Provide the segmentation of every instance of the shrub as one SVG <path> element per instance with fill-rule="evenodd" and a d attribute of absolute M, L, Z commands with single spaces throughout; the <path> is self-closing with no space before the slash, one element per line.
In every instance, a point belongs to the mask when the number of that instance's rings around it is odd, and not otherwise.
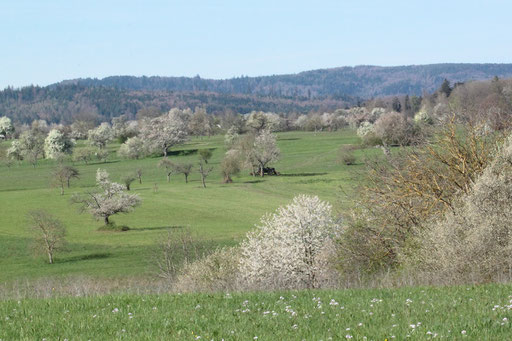
<path fill-rule="evenodd" d="M 483 282 L 497 280 L 504 276 L 509 276 L 512 269 L 512 196 L 512 137 L 510 137 L 494 161 L 490 164 L 476 181 L 471 191 L 463 196 L 459 202 L 439 220 L 428 225 L 416 241 L 420 246 L 420 252 L 412 258 L 421 269 L 456 282 Z"/>
<path fill-rule="evenodd" d="M 500 137 L 495 134 L 482 136 L 470 126 L 462 127 L 450 122 L 437 134 L 437 138 L 432 144 L 417 148 L 411 148 L 368 163 L 368 176 L 362 189 L 357 192 L 359 196 L 354 203 L 355 208 L 345 215 L 345 233 L 340 237 L 339 258 L 344 272 L 350 272 L 386 270 L 400 265 L 399 256 L 426 222 L 443 215 L 446 211 L 453 210 L 456 202 L 460 195 L 469 193 L 472 185 L 492 159 Z"/>
<path fill-rule="evenodd" d="M 223 248 L 217 250 L 205 257 L 195 262 L 186 264 L 182 271 L 178 276 L 175 285 L 176 290 L 181 291 L 232 291 L 239 288 L 239 270 L 240 252 L 239 248 Z"/>
<path fill-rule="evenodd" d="M 416 139 L 420 137 L 418 130 L 420 126 L 416 126 L 402 114 L 395 112 L 391 112 L 383 115 L 374 123 L 374 131 L 376 136 L 381 139 L 383 144 L 388 145 L 400 145 L 405 146 L 417 143 Z"/>
<path fill-rule="evenodd" d="M 339 150 L 338 153 L 338 161 L 346 165 L 351 165 L 355 164 L 356 159 L 354 155 L 355 146 L 349 145 L 342 145 Z"/>
<path fill-rule="evenodd" d="M 248 233 L 246 239 L 240 246 L 241 250 L 240 271 L 245 286 L 257 288 L 316 288 L 325 285 L 327 275 L 333 272 L 328 263 L 328 247 L 338 231 L 337 226 L 332 217 L 331 205 L 314 196 L 299 195 L 293 199 L 292 203 L 284 207 L 279 208 L 275 214 L 264 216 L 256 230 Z"/>

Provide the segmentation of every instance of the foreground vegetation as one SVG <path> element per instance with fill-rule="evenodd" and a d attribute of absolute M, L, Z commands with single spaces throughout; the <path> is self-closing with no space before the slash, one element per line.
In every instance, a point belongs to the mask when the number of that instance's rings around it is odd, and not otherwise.
<path fill-rule="evenodd" d="M 0 339 L 5 340 L 65 340 L 102 340 L 106 339 L 173 340 L 338 340 L 343 339 L 366 340 L 403 339 L 428 340 L 432 338 L 486 340 L 507 340 L 512 332 L 511 312 L 512 285 L 491 285 L 432 288 L 410 288 L 374 290 L 316 291 L 258 293 L 155 295 L 132 296 L 128 295 L 72 298 L 13 300 L 0 302 Z"/>

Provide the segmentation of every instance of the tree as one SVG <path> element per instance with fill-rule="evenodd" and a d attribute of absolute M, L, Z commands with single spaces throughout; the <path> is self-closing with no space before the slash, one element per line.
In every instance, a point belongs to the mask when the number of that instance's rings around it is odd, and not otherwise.
<path fill-rule="evenodd" d="M 253 147 L 252 152 L 253 158 L 258 162 L 260 176 L 263 177 L 264 175 L 264 169 L 269 163 L 274 162 L 278 160 L 280 156 L 280 151 L 277 145 L 277 139 L 275 135 L 270 133 L 267 129 L 255 138 Z"/>
<path fill-rule="evenodd" d="M 118 151 L 119 155 L 125 158 L 134 159 L 138 159 L 142 157 L 146 154 L 146 148 L 143 140 L 138 137 L 129 137 L 121 146 Z"/>
<path fill-rule="evenodd" d="M 176 170 L 176 172 L 184 175 L 185 177 L 185 182 L 188 183 L 188 177 L 192 171 L 193 166 L 194 165 L 190 163 L 187 163 L 183 164 L 178 164 L 175 166 Z"/>
<path fill-rule="evenodd" d="M 208 160 L 212 157 L 212 151 L 209 149 L 199 149 L 198 152 L 199 158 L 203 160 L 206 164 L 208 164 Z"/>
<path fill-rule="evenodd" d="M 239 154 L 237 150 L 231 150 L 226 153 L 224 158 L 221 163 L 221 172 L 223 176 L 223 183 L 233 183 L 231 176 L 239 173 L 241 168 L 241 164 Z"/>
<path fill-rule="evenodd" d="M 267 113 L 260 111 L 252 111 L 249 115 L 246 122 L 247 128 L 252 131 L 257 135 L 261 133 L 265 130 L 273 131 L 279 128 L 280 122 L 280 117 L 273 113 Z"/>
<path fill-rule="evenodd" d="M 446 79 L 444 79 L 444 80 L 440 87 L 439 92 L 445 94 L 447 98 L 448 97 L 449 97 L 452 91 L 452 89 L 450 85 L 450 82 Z"/>
<path fill-rule="evenodd" d="M 52 129 L 49 133 L 45 140 L 44 144 L 44 148 L 46 157 L 51 159 L 55 159 L 64 154 L 71 154 L 75 143 L 61 132 L 61 131 L 56 129 Z"/>
<path fill-rule="evenodd" d="M 199 162 L 199 174 L 200 172 L 203 188 L 206 188 L 206 183 L 205 181 L 207 177 L 213 169 L 213 167 L 206 167 L 206 165 L 203 159 L 200 159 Z"/>
<path fill-rule="evenodd" d="M 176 165 L 170 160 L 166 157 L 163 158 L 163 159 L 159 161 L 158 166 L 160 168 L 165 168 L 167 177 L 167 181 L 169 184 L 170 180 L 170 177 L 172 174 L 176 169 Z"/>
<path fill-rule="evenodd" d="M 147 119 L 142 125 L 140 137 L 148 144 L 150 150 L 160 150 L 166 158 L 169 148 L 177 144 L 179 144 L 185 141 L 187 134 L 187 128 L 186 123 L 183 119 L 182 114 L 177 110 L 171 110 L 168 114 L 157 117 L 150 120 Z"/>
<path fill-rule="evenodd" d="M 2 138 L 7 139 L 9 135 L 13 133 L 14 131 L 14 127 L 12 124 L 11 119 L 5 116 L 1 116 L 3 117 L 0 117 L 0 138 Z"/>
<path fill-rule="evenodd" d="M 188 129 L 191 134 L 197 136 L 210 136 L 212 131 L 211 124 L 205 109 L 203 108 L 196 108 L 193 115 L 191 117 L 188 125 Z"/>
<path fill-rule="evenodd" d="M 136 176 L 132 174 L 128 174 L 121 177 L 121 182 L 124 184 L 127 191 L 130 191 L 130 186 L 132 182 L 136 180 Z"/>
<path fill-rule="evenodd" d="M 61 195 L 65 194 L 64 193 L 64 187 L 66 184 L 68 189 L 70 186 L 70 180 L 73 178 L 79 179 L 79 171 L 75 168 L 71 166 L 66 166 L 62 165 L 58 167 L 53 171 L 53 184 L 61 188 Z"/>
<path fill-rule="evenodd" d="M 71 137 L 77 140 L 84 140 L 88 138 L 88 131 L 94 129 L 94 123 L 90 121 L 85 121 L 80 120 L 73 122 L 71 125 Z"/>
<path fill-rule="evenodd" d="M 137 194 L 127 194 L 123 185 L 110 181 L 108 173 L 104 170 L 98 168 L 96 175 L 96 191 L 87 192 L 85 195 L 75 194 L 72 198 L 72 203 L 80 204 L 80 211 L 89 211 L 95 218 L 104 220 L 105 225 L 110 225 L 109 217 L 118 213 L 128 213 L 133 211 L 135 207 L 139 205 L 141 201 Z"/>
<path fill-rule="evenodd" d="M 402 110 L 402 106 L 399 98 L 398 97 L 394 97 L 392 101 L 392 109 L 396 112 L 401 112 Z"/>
<path fill-rule="evenodd" d="M 112 118 L 112 133 L 113 137 L 117 139 L 121 143 L 126 142 L 128 138 L 133 137 L 136 135 L 136 121 L 128 121 L 128 117 L 125 113 L 125 115 L 121 115 L 117 117 Z M 132 122 L 135 123 L 135 125 L 132 124 Z"/>
<path fill-rule="evenodd" d="M 29 161 L 35 167 L 39 158 L 43 156 L 44 150 L 44 144 L 45 136 L 39 131 L 34 129 L 32 130 L 23 132 L 20 137 L 19 141 L 23 157 Z"/>
<path fill-rule="evenodd" d="M 94 149 L 90 147 L 84 147 L 82 148 L 76 148 L 73 153 L 73 161 L 78 162 L 83 162 L 86 164 L 91 161 L 95 153 Z"/>
<path fill-rule="evenodd" d="M 108 142 L 112 140 L 113 134 L 110 124 L 104 122 L 98 127 L 94 129 L 88 131 L 88 138 L 90 145 L 98 147 L 100 149 L 104 149 Z"/>
<path fill-rule="evenodd" d="M 373 130 L 376 136 L 381 140 L 384 145 L 400 145 L 405 146 L 421 142 L 422 138 L 421 133 L 419 130 L 419 126 L 415 126 L 411 120 L 406 118 L 403 114 L 395 112 L 390 112 L 380 116 L 373 126 Z"/>
<path fill-rule="evenodd" d="M 41 211 L 32 211 L 28 213 L 28 218 L 30 222 L 32 232 L 34 235 L 34 241 L 33 246 L 35 250 L 45 253 L 50 264 L 54 264 L 54 257 L 55 253 L 63 248 L 65 244 L 66 229 L 62 222 L 50 214 L 45 211 L 39 210 Z"/>
<path fill-rule="evenodd" d="M 328 263 L 324 257 L 328 247 L 338 232 L 338 227 L 332 216 L 331 205 L 315 196 L 299 195 L 293 199 L 292 203 L 284 207 L 280 207 L 274 214 L 262 216 L 261 223 L 255 230 L 248 233 L 246 240 L 241 243 L 241 250 L 240 271 L 244 280 L 258 287 L 267 287 L 278 282 L 280 288 L 316 288 L 320 286 L 323 274 L 328 268 Z"/>
<path fill-rule="evenodd" d="M 7 149 L 7 156 L 11 159 L 19 161 L 23 160 L 23 153 L 22 146 L 19 140 L 12 140 L 11 145 L 11 147 Z"/>
<path fill-rule="evenodd" d="M 143 173 L 141 168 L 137 168 L 135 173 L 139 181 L 139 184 L 142 184 L 142 175 Z"/>

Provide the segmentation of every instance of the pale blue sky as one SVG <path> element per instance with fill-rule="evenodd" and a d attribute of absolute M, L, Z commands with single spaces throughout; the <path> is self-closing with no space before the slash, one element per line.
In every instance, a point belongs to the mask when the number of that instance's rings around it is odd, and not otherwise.
<path fill-rule="evenodd" d="M 379 65 L 398 65 L 449 62 L 481 62 L 512 63 L 512 2 L 495 0 L 485 1 L 363 1 L 329 1 L 325 0 L 307 1 L 242 1 L 208 1 L 52 0 L 0 0 L 0 88 L 33 84 L 45 85 L 66 79 L 118 75 L 200 76 L 204 78 L 227 78 L 243 75 L 251 76 L 292 73 L 313 69 L 366 64 Z"/>

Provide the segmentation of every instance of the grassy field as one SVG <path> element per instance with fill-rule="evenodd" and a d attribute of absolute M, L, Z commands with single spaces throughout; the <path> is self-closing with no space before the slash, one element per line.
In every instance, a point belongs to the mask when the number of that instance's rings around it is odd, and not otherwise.
<path fill-rule="evenodd" d="M 384 290 L 304 291 L 298 292 L 163 295 L 133 295 L 8 301 L 0 302 L 0 340 L 112 340 L 116 339 L 139 340 L 338 340 L 346 339 L 361 340 L 426 340 L 442 338 L 452 340 L 510 340 L 512 312 L 512 285 L 494 285 L 435 288 L 407 288 Z"/>
<path fill-rule="evenodd" d="M 221 184 L 219 165 L 225 151 L 222 136 L 192 140 L 181 146 L 172 149 L 170 158 L 176 162 L 197 162 L 196 149 L 209 148 L 214 152 L 211 163 L 215 168 L 213 173 L 207 180 L 207 189 L 202 189 L 197 172 L 190 176 L 190 182 L 185 184 L 183 175 L 173 175 L 170 184 L 166 182 L 165 171 L 156 167 L 159 157 L 140 160 L 120 160 L 115 153 L 119 145 L 110 144 L 111 156 L 107 163 L 75 164 L 80 172 L 80 179 L 72 181 L 72 186 L 61 196 L 58 189 L 50 186 L 52 169 L 56 166 L 54 161 L 43 160 L 35 168 L 26 163 L 0 168 L 0 283 L 21 278 L 31 279 L 64 275 L 81 275 L 103 277 L 145 276 L 152 271 L 149 256 L 157 240 L 161 239 L 169 228 L 188 227 L 205 238 L 219 244 L 235 244 L 258 222 L 261 216 L 288 202 L 295 195 L 301 193 L 315 194 L 339 207 L 343 207 L 343 197 L 339 195 L 344 192 L 349 194 L 361 165 L 347 166 L 336 163 L 337 151 L 342 144 L 357 144 L 359 140 L 353 131 L 326 133 L 291 132 L 278 134 L 278 143 L 283 157 L 274 166 L 283 174 L 278 177 L 252 177 L 245 172 L 234 180 L 234 184 Z M 132 230 L 125 232 L 113 232 L 97 231 L 103 223 L 94 220 L 89 214 L 79 214 L 76 207 L 72 206 L 69 201 L 71 194 L 81 192 L 94 185 L 95 173 L 98 168 L 106 169 L 114 181 L 138 168 L 143 169 L 143 184 L 134 183 L 131 189 L 142 197 L 142 205 L 129 215 L 117 215 L 111 218 L 119 225 L 127 225 Z M 68 229 L 68 250 L 57 255 L 56 264 L 48 266 L 42 257 L 35 259 L 29 250 L 30 234 L 27 229 L 26 212 L 34 209 L 46 209 L 64 222 Z M 0 156 L 9 145 L 8 141 L 0 144 Z M 377 152 L 374 150 L 357 150 L 356 155 Z"/>

